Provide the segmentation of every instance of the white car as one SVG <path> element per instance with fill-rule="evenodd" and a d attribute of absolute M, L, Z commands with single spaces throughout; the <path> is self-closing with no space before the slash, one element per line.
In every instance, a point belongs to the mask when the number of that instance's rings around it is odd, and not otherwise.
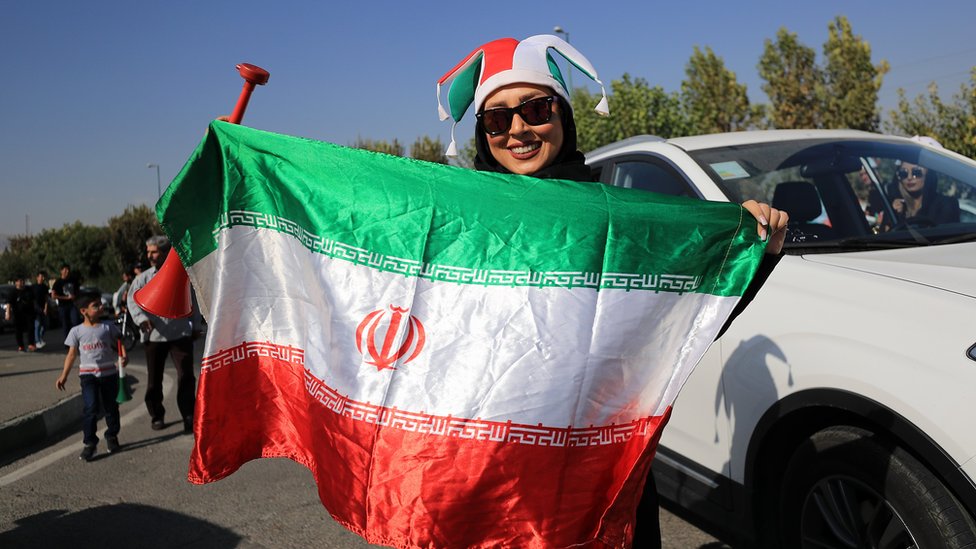
<path fill-rule="evenodd" d="M 976 229 L 970 209 L 976 198 L 976 161 L 915 140 L 854 131 L 781 130 L 708 135 L 665 140 L 648 136 L 627 139 L 589 153 L 586 160 L 603 183 L 709 200 L 742 202 L 751 199 L 767 202 L 791 214 L 785 253 L 750 304 L 708 351 L 679 395 L 652 468 L 665 505 L 719 537 L 741 546 L 842 548 L 976 547 Z"/>

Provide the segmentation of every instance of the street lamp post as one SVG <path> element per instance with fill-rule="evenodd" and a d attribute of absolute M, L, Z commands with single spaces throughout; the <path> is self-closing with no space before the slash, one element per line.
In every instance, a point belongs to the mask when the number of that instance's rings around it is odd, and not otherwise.
<path fill-rule="evenodd" d="M 572 77 L 572 63 L 567 63 L 567 68 L 568 84 L 570 89 L 568 91 L 571 97 L 573 92 Z M 561 27 L 557 25 L 553 28 L 553 33 L 565 35 L 565 42 L 570 43 L 570 34 Z"/>
<path fill-rule="evenodd" d="M 158 164 L 154 163 L 150 163 L 145 167 L 150 168 L 155 168 L 157 177 L 157 189 L 158 199 L 161 198 L 161 193 L 160 172 L 160 168 Z"/>

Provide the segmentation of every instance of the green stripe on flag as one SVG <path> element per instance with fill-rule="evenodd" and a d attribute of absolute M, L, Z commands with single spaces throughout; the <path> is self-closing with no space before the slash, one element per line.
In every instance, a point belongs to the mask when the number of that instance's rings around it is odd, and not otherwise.
<path fill-rule="evenodd" d="M 411 276 L 465 283 L 546 286 L 585 286 L 662 291 L 695 291 L 718 295 L 742 295 L 764 252 L 752 219 L 739 205 L 678 198 L 604 185 L 479 172 L 286 136 L 216 121 L 157 205 L 157 214 L 185 265 L 191 265 L 216 249 L 216 232 L 238 225 L 281 231 L 301 240 L 310 251 Z"/>

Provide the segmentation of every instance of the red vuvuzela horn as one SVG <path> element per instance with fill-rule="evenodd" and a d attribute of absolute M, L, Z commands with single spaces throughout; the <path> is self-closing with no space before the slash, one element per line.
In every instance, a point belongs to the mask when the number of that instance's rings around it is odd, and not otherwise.
<path fill-rule="evenodd" d="M 240 74 L 245 81 L 243 88 L 236 105 L 228 121 L 234 124 L 240 124 L 249 100 L 250 96 L 254 89 L 255 85 L 265 85 L 269 79 L 269 73 L 265 70 L 252 64 L 243 63 L 236 66 Z"/>
<path fill-rule="evenodd" d="M 146 311 L 159 317 L 172 318 L 183 318 L 192 315 L 192 308 L 189 278 L 176 253 L 170 253 L 156 275 L 143 287 L 134 293 L 133 300 Z M 259 67 L 246 63 L 241 63 L 236 66 L 245 83 L 234 109 L 227 122 L 239 124 L 242 119 L 255 85 L 264 85 L 269 79 L 269 72 Z"/>

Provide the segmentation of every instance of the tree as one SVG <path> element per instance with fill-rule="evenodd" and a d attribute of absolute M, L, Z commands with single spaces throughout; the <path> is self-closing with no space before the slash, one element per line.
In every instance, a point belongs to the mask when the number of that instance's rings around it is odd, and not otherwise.
<path fill-rule="evenodd" d="M 476 140 L 475 137 L 471 137 L 467 142 L 458 149 L 458 155 L 455 159 L 455 163 L 459 166 L 471 169 L 474 169 L 474 160 L 477 154 Z"/>
<path fill-rule="evenodd" d="M 819 117 L 821 110 L 819 103 L 823 88 L 823 73 L 815 62 L 816 54 L 814 50 L 800 43 L 796 34 L 790 32 L 784 27 L 777 32 L 776 42 L 766 39 L 763 53 L 758 66 L 760 76 L 766 83 L 761 86 L 770 101 L 766 119 L 771 127 L 789 129 L 816 128 L 820 127 Z"/>
<path fill-rule="evenodd" d="M 898 90 L 898 108 L 889 112 L 888 130 L 892 133 L 907 135 L 923 135 L 933 137 L 947 148 L 971 158 L 976 158 L 976 67 L 972 67 L 969 85 L 963 83 L 950 104 L 943 101 L 935 83 L 930 84 L 927 95 L 920 94 L 910 103 L 902 88 Z"/>
<path fill-rule="evenodd" d="M 38 269 L 37 265 L 30 248 L 33 239 L 29 236 L 23 235 L 10 237 L 7 249 L 0 253 L 0 281 L 7 282 L 22 276 L 28 280 L 32 280 L 32 276 Z"/>
<path fill-rule="evenodd" d="M 57 273 L 61 264 L 66 263 L 81 277 L 83 283 L 103 286 L 117 282 L 118 276 L 115 266 L 115 259 L 108 251 L 110 247 L 110 240 L 107 228 L 84 225 L 79 220 L 71 224 L 65 224 L 61 229 L 46 229 L 34 237 L 31 244 L 31 252 L 39 267 L 44 269 L 49 273 Z"/>
<path fill-rule="evenodd" d="M 391 144 L 385 141 L 366 139 L 359 137 L 353 145 L 353 147 L 397 156 L 404 156 L 404 146 L 395 138 Z"/>
<path fill-rule="evenodd" d="M 600 146 L 633 136 L 644 134 L 657 135 L 665 138 L 689 134 L 691 126 L 679 96 L 675 93 L 668 94 L 659 86 L 652 87 L 642 78 L 634 79 L 626 72 L 621 79 L 612 81 L 608 98 L 611 113 L 609 117 L 599 115 L 592 109 L 601 99 L 600 95 L 590 93 L 584 88 L 574 89 L 573 101 L 579 149 L 585 152 L 590 151 Z"/>
<path fill-rule="evenodd" d="M 131 265 L 144 259 L 145 242 L 150 236 L 162 234 L 161 228 L 152 209 L 146 205 L 133 206 L 129 205 L 120 216 L 113 217 L 108 220 L 108 234 L 111 245 L 114 271 L 120 273 Z"/>
<path fill-rule="evenodd" d="M 847 19 L 843 16 L 839 16 L 828 24 L 828 37 L 823 49 L 825 58 L 822 100 L 824 105 L 823 118 L 823 128 L 849 128 L 870 131 L 879 131 L 880 119 L 877 101 L 883 78 L 890 68 L 886 60 L 877 65 L 871 64 L 871 46 L 859 36 L 855 36 Z"/>
<path fill-rule="evenodd" d="M 446 149 L 442 142 L 439 138 L 433 139 L 425 135 L 414 142 L 410 149 L 410 156 L 415 159 L 423 160 L 443 164 L 447 164 L 448 160 L 445 153 Z"/>
<path fill-rule="evenodd" d="M 686 66 L 686 78 L 681 85 L 683 102 L 690 118 L 694 133 L 711 133 L 746 130 L 752 122 L 753 110 L 750 106 L 745 85 L 738 84 L 735 73 L 726 69 L 722 58 L 715 55 L 711 48 L 706 46 L 703 52 L 696 45 L 694 51 Z"/>

